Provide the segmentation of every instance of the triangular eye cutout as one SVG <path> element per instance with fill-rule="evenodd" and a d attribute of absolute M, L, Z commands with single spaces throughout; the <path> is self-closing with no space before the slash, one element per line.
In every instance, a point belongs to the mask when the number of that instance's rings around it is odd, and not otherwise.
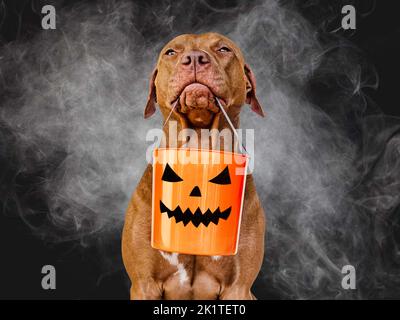
<path fill-rule="evenodd" d="M 171 167 L 167 164 L 164 171 L 161 179 L 164 181 L 171 182 L 176 182 L 183 181 L 183 179 L 181 178 L 173 171 Z"/>
<path fill-rule="evenodd" d="M 228 166 L 226 166 L 226 168 L 219 174 L 215 177 L 213 179 L 209 180 L 209 182 L 217 184 L 224 185 L 231 184 L 230 176 L 229 173 Z"/>

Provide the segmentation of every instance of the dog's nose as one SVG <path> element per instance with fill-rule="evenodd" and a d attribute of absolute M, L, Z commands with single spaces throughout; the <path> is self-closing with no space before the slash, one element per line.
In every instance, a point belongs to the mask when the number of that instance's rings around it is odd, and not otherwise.
<path fill-rule="evenodd" d="M 197 186 L 195 186 L 191 192 L 190 195 L 192 197 L 201 197 L 201 193 L 199 187 Z"/>
<path fill-rule="evenodd" d="M 200 69 L 205 67 L 210 64 L 210 58 L 208 54 L 206 52 L 202 51 L 192 51 L 183 55 L 181 59 L 181 64 L 186 67 L 193 67 L 193 65 L 196 69 Z"/>

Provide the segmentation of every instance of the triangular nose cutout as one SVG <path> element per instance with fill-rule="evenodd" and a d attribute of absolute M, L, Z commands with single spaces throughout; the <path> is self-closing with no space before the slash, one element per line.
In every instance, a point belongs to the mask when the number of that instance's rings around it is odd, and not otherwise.
<path fill-rule="evenodd" d="M 191 190 L 190 196 L 195 197 L 201 197 L 201 193 L 199 187 L 197 186 L 195 186 L 192 191 Z"/>

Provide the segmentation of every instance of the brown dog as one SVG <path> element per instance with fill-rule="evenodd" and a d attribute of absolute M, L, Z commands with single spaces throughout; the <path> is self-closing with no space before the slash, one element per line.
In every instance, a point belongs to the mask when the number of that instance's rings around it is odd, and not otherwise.
<path fill-rule="evenodd" d="M 151 230 L 152 168 L 150 164 L 145 171 L 130 202 L 127 210 L 122 242 L 122 249 L 124 264 L 132 282 L 131 291 L 131 299 L 254 299 L 250 289 L 258 274 L 263 260 L 265 224 L 264 213 L 257 195 L 252 176 L 247 176 L 238 251 L 236 255 L 215 257 L 189 255 L 163 252 L 152 248 L 150 244 Z M 238 128 L 240 108 L 246 102 L 251 105 L 252 110 L 263 116 L 263 111 L 257 100 L 255 93 L 255 80 L 252 72 L 246 64 L 239 48 L 230 39 L 215 33 L 209 33 L 198 35 L 189 34 L 178 36 L 167 44 L 161 52 L 151 79 L 149 96 L 144 114 L 145 119 L 155 113 L 155 105 L 157 101 L 165 121 L 173 105 L 177 105 L 170 119 L 178 121 L 178 129 L 191 128 L 198 131 L 202 128 L 216 128 L 220 130 L 230 127 L 221 115 L 214 97 L 218 98 L 224 106 L 234 126 Z M 168 124 L 164 130 L 168 137 Z"/>

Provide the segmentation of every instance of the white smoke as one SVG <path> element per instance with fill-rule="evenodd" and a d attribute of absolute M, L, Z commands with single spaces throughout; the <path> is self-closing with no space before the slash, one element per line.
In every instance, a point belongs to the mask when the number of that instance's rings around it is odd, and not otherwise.
<path fill-rule="evenodd" d="M 267 217 L 266 255 L 261 277 L 257 283 L 257 290 L 262 296 L 288 298 L 358 298 L 394 296 L 399 294 L 396 248 L 397 244 L 393 229 L 393 210 L 398 204 L 399 184 L 396 180 L 400 167 L 397 159 L 399 144 L 396 135 L 397 119 L 388 120 L 380 116 L 361 118 L 369 100 L 363 93 L 364 87 L 377 87 L 376 75 L 357 50 L 335 33 L 324 32 L 311 24 L 292 6 L 273 0 L 259 1 L 250 5 L 243 1 L 225 8 L 211 6 L 210 2 L 169 1 L 138 5 L 134 2 L 106 0 L 63 7 L 57 4 L 57 30 L 39 32 L 32 38 L 7 44 L 0 50 L 0 68 L 1 96 L 0 123 L 12 138 L 2 138 L 2 144 L 13 144 L 5 150 L 16 160 L 16 181 L 26 176 L 35 176 L 31 189 L 22 194 L 17 191 L 8 193 L 8 201 L 17 203 L 21 217 L 41 236 L 57 241 L 80 240 L 84 246 L 99 242 L 103 245 L 120 234 L 128 201 L 145 167 L 146 130 L 161 126 L 160 113 L 145 122 L 142 117 L 150 73 L 154 66 L 159 49 L 170 39 L 181 33 L 219 32 L 233 39 L 241 48 L 256 75 L 258 97 L 268 117 L 260 119 L 244 105 L 241 118 L 242 128 L 254 128 L 256 133 L 255 180 Z M 358 291 L 346 291 L 341 288 L 341 267 L 347 264 L 356 266 Z M 46 209 L 38 210 L 27 201 L 36 195 Z M 327 93 L 313 100 L 313 85 Z M 385 244 L 391 249 L 377 254 Z M 349 115 L 357 115 L 353 122 L 349 121 Z M 18 189 L 17 181 L 11 188 Z"/>

